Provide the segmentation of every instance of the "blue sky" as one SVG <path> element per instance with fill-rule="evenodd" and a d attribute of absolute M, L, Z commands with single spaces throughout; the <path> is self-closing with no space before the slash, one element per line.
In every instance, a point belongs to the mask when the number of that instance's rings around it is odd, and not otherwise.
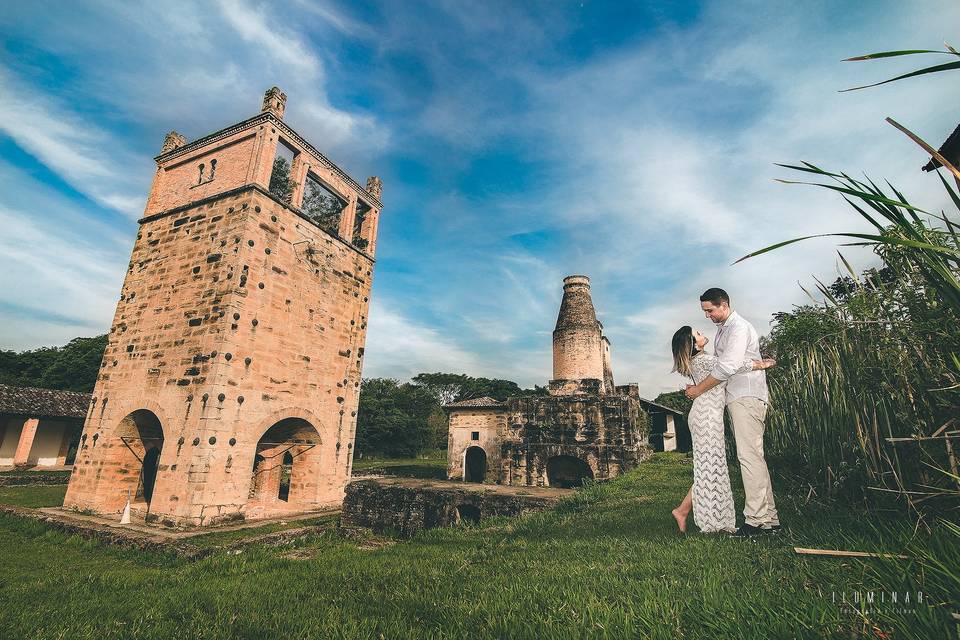
<path fill-rule="evenodd" d="M 935 76 L 842 95 L 839 89 L 890 76 L 924 61 L 841 63 L 843 57 L 892 48 L 940 48 L 945 39 L 957 45 L 960 8 L 955 2 L 518 2 L 220 2 L 8 2 L 0 22 L 0 348 L 31 348 L 107 331 L 164 134 L 172 128 L 193 139 L 255 114 L 264 89 L 277 84 L 288 94 L 287 121 L 356 178 L 383 177 L 384 197 L 364 375 L 405 378 L 421 371 L 452 371 L 543 384 L 551 374 L 550 339 L 565 274 L 591 275 L 595 304 L 612 342 L 617 383 L 637 381 L 649 397 L 683 384 L 670 370 L 669 337 L 683 323 L 710 330 L 696 299 L 708 285 L 729 289 L 736 307 L 766 333 L 772 313 L 806 301 L 797 283 L 836 277 L 836 248 L 830 239 L 803 244 L 735 266 L 732 261 L 751 250 L 794 236 L 861 228 L 841 200 L 817 190 L 772 182 L 790 175 L 772 164 L 803 160 L 891 180 L 916 201 L 935 208 L 941 201 L 935 177 L 920 172 L 924 153 L 882 121 L 889 114 L 938 145 L 958 123 L 956 85 Z M 858 268 L 873 264 L 868 252 L 844 252 Z"/>

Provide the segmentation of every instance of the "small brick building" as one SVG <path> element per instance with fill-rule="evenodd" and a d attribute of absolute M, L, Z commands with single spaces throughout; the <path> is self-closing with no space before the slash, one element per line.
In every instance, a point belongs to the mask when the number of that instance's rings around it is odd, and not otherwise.
<path fill-rule="evenodd" d="M 501 402 L 487 397 L 452 403 L 445 407 L 449 417 L 448 452 L 448 479 L 515 485 L 572 487 L 580 485 L 587 477 L 599 480 L 612 478 L 634 467 L 650 455 L 648 414 L 641 403 L 637 384 L 614 386 L 609 343 L 597 318 L 590 293 L 589 277 L 570 276 L 564 279 L 564 293 L 553 338 L 553 379 L 549 383 L 549 396 L 513 397 Z"/>
<path fill-rule="evenodd" d="M 0 467 L 21 467 L 56 468 L 73 464 L 83 424 L 91 399 L 91 394 L 67 391 L 0 385 Z"/>
<path fill-rule="evenodd" d="M 286 97 L 276 86 L 266 93 L 260 114 L 192 142 L 173 131 L 165 139 L 120 296 L 64 507 L 118 515 L 129 498 L 135 515 L 167 525 L 205 525 L 236 519 L 253 519 L 340 505 L 351 470 L 356 418 L 382 187 L 375 176 L 361 186 L 283 121 Z"/>

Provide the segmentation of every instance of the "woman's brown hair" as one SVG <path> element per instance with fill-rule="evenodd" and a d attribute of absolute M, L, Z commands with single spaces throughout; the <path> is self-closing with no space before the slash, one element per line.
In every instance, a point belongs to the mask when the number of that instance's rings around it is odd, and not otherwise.
<path fill-rule="evenodd" d="M 692 329 L 690 326 L 684 326 L 676 331 L 672 339 L 672 349 L 674 364 L 672 371 L 677 372 L 687 377 L 692 378 L 692 360 L 697 351 Z"/>

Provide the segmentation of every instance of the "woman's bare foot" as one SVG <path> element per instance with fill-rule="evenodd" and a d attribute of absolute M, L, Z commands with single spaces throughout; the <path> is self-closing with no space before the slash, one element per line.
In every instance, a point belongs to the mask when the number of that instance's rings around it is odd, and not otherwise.
<path fill-rule="evenodd" d="M 686 521 L 688 517 L 677 509 L 670 511 L 677 522 L 680 532 L 685 533 L 687 526 Z"/>

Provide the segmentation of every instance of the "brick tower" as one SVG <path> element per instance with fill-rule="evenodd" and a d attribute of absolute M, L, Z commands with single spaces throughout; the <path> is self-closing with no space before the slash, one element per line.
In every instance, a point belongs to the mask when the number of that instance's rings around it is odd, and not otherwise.
<path fill-rule="evenodd" d="M 350 472 L 382 186 L 379 178 L 369 178 L 363 188 L 282 121 L 287 96 L 275 87 L 266 92 L 259 115 L 189 143 L 174 131 L 166 136 L 121 293 L 64 506 L 117 515 L 130 497 L 134 511 L 147 520 L 171 526 L 197 525 L 302 512 L 340 503 Z"/>
<path fill-rule="evenodd" d="M 581 384 L 586 384 L 599 393 L 604 393 L 606 375 L 609 365 L 609 341 L 602 335 L 602 326 L 597 319 L 590 291 L 590 278 L 583 275 L 572 275 L 563 279 L 563 296 L 553 337 L 553 378 L 550 382 L 551 392 L 562 394 L 571 393 L 580 388 Z M 612 383 L 612 372 L 608 375 Z"/>
<path fill-rule="evenodd" d="M 572 487 L 580 485 L 585 479 L 604 480 L 615 477 L 645 461 L 652 454 L 648 442 L 650 419 L 640 400 L 638 384 L 614 386 L 610 341 L 604 335 L 591 298 L 589 277 L 575 274 L 564 279 L 563 296 L 553 337 L 553 379 L 549 381 L 547 396 L 517 396 L 501 401 L 488 397 L 471 399 L 445 405 L 448 416 L 448 478 L 511 485 Z"/>

